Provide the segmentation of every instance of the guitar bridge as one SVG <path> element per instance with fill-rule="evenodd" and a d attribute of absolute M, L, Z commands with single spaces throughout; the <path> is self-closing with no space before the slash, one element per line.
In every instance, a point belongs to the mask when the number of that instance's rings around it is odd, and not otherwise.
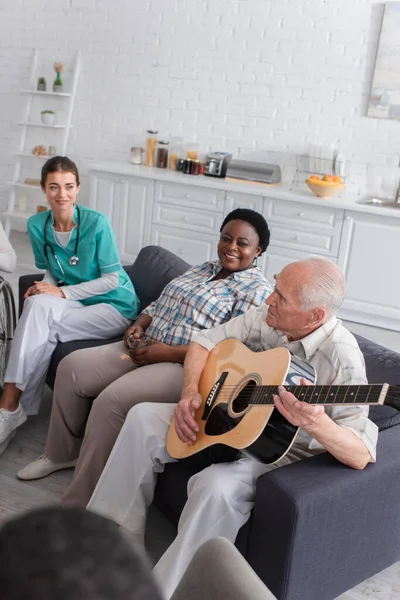
<path fill-rule="evenodd" d="M 228 375 L 228 372 L 223 372 L 220 377 L 211 389 L 207 397 L 202 417 L 202 420 L 207 420 L 207 419 L 218 396 L 220 392 L 221 388 L 225 381 Z"/>

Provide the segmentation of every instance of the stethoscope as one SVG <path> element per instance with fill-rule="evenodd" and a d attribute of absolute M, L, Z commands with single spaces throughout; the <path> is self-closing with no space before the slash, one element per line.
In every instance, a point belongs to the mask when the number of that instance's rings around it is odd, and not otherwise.
<path fill-rule="evenodd" d="M 48 250 L 49 248 L 63 276 L 63 280 L 59 280 L 57 283 L 57 286 L 65 285 L 65 273 L 63 268 L 53 248 L 50 244 L 47 239 L 47 227 L 49 222 L 52 215 L 50 213 L 47 218 L 44 227 L 44 252 L 50 271 L 50 263 L 48 257 Z M 72 266 L 77 266 L 79 263 L 79 257 L 77 256 L 79 243 L 80 229 L 80 209 L 78 205 L 76 205 L 77 213 L 77 234 L 75 243 L 74 254 L 70 258 L 68 263 Z"/>

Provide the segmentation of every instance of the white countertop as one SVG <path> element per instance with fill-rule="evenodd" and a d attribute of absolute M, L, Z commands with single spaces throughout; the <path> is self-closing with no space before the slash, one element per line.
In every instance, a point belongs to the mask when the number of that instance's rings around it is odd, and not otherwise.
<path fill-rule="evenodd" d="M 343 193 L 338 197 L 324 199 L 316 197 L 306 186 L 294 187 L 284 183 L 280 185 L 268 185 L 231 181 L 221 178 L 202 176 L 193 176 L 184 174 L 167 169 L 160 169 L 134 165 L 129 162 L 100 162 L 89 164 L 89 170 L 133 176 L 155 180 L 186 184 L 201 187 L 255 195 L 284 200 L 305 203 L 318 206 L 323 206 L 400 219 L 400 208 L 381 207 L 373 205 L 367 205 L 359 202 L 368 199 L 349 193 Z"/>

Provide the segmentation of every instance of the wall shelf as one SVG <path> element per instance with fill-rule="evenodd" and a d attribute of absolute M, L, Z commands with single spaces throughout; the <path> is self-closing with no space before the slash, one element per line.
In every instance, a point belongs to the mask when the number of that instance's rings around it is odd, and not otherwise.
<path fill-rule="evenodd" d="M 65 125 L 56 125 L 58 124 L 51 125 L 45 124 L 38 122 L 18 122 L 17 125 L 22 126 L 41 127 L 59 129 L 63 129 L 67 126 Z"/>
<path fill-rule="evenodd" d="M 30 94 L 46 96 L 50 96 L 57 97 L 57 96 L 62 97 L 70 97 L 73 95 L 69 93 L 60 92 L 62 93 L 57 92 L 53 92 L 49 91 L 49 92 L 45 91 L 41 91 L 24 89 L 22 91 L 21 89 L 21 94 Z"/>
<path fill-rule="evenodd" d="M 16 181 L 9 181 L 5 183 L 7 184 L 6 185 L 23 188 L 30 189 L 34 189 L 41 190 L 41 189 L 40 185 L 35 185 L 27 184 L 22 182 Z"/>
<path fill-rule="evenodd" d="M 50 158 L 50 156 L 48 155 L 36 155 L 31 152 L 15 151 L 14 151 L 10 153 L 14 156 L 16 156 L 24 158 L 31 158 L 41 160 L 46 160 Z"/>
<path fill-rule="evenodd" d="M 35 89 L 40 73 L 38 67 L 38 50 L 33 50 L 30 78 L 26 83 L 27 87 L 20 90 L 20 94 L 25 96 L 25 108 L 24 113 L 17 125 L 21 128 L 18 148 L 11 153 L 15 158 L 13 179 L 6 184 L 10 186 L 8 205 L 6 211 L 2 214 L 5 220 L 4 228 L 8 237 L 14 219 L 26 220 L 35 212 L 31 196 L 28 191 L 41 190 L 40 186 L 23 183 L 23 181 L 36 178 L 29 175 L 33 165 L 32 160 L 27 164 L 27 159 L 35 158 L 40 160 L 40 166 L 51 156 L 33 156 L 31 145 L 38 143 L 34 141 L 40 133 L 35 132 L 35 128 L 47 130 L 47 134 L 42 133 L 43 139 L 39 145 L 56 145 L 57 154 L 65 157 L 67 148 L 70 131 L 80 69 L 80 54 L 76 53 L 71 75 L 72 77 L 68 92 L 39 91 Z M 64 116 L 59 116 L 63 123 L 50 125 L 34 121 L 42 110 L 49 108 L 44 101 L 46 97 L 50 99 L 58 97 L 64 99 L 61 109 Z M 26 207 L 32 209 L 27 212 Z M 53 134 L 48 132 L 53 129 Z"/>

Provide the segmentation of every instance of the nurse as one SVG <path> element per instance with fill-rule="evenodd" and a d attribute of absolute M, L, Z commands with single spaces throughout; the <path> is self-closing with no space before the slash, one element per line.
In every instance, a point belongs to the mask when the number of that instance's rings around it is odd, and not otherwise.
<path fill-rule="evenodd" d="M 106 216 L 92 209 L 75 204 L 80 187 L 79 174 L 76 166 L 69 158 L 57 156 L 48 160 L 43 167 L 41 177 L 41 186 L 51 209 L 32 216 L 28 221 L 28 230 L 37 268 L 46 270 L 43 281 L 37 282 L 26 291 L 23 312 L 15 331 L 5 378 L 6 382 L 0 402 L 0 454 L 14 435 L 16 428 L 26 421 L 27 417 L 38 413 L 45 379 L 51 357 L 57 343 L 81 339 L 103 339 L 122 334 L 136 317 L 140 305 L 131 281 L 121 265 L 112 228 Z"/>

